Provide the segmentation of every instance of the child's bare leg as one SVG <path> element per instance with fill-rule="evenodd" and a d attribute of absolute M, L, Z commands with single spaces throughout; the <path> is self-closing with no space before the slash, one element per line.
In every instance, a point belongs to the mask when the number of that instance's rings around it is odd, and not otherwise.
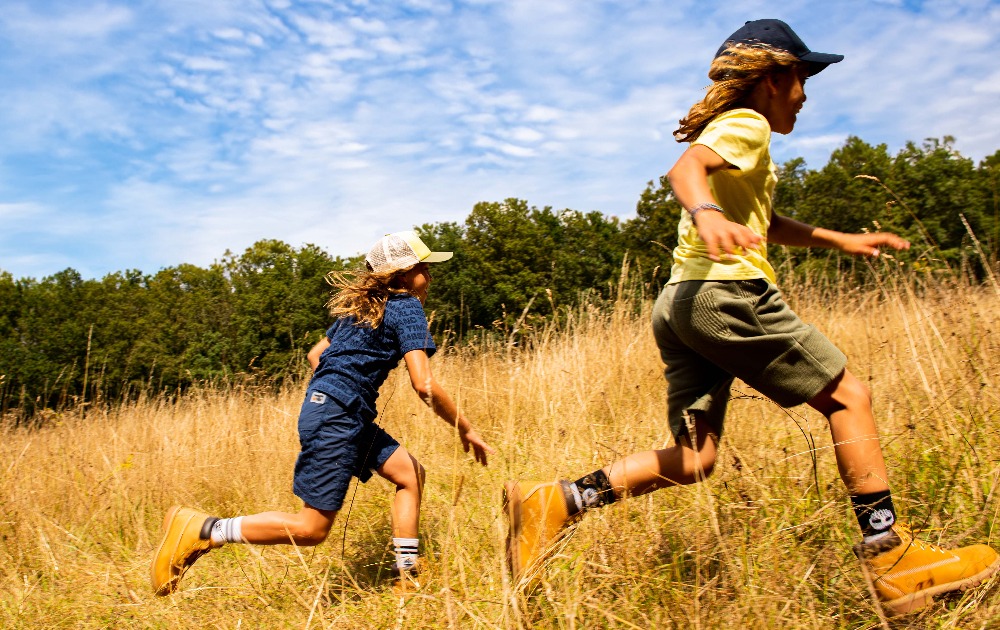
<path fill-rule="evenodd" d="M 691 484 L 705 479 L 711 474 L 716 460 L 717 448 L 715 439 L 708 426 L 701 418 L 696 419 L 697 449 L 686 436 L 670 448 L 640 452 L 618 461 L 603 469 L 608 478 L 617 497 L 641 495 L 668 486 Z"/>
<path fill-rule="evenodd" d="M 891 536 L 891 528 L 896 520 L 896 514 L 888 484 L 888 476 L 873 416 L 870 393 L 867 387 L 846 370 L 808 403 L 827 417 L 829 422 L 840 476 L 847 487 L 864 542 L 871 543 Z"/>
<path fill-rule="evenodd" d="M 319 510 L 306 504 L 299 513 L 290 513 L 271 511 L 243 517 L 241 527 L 242 538 L 249 543 L 265 545 L 284 544 L 295 544 L 301 546 L 313 546 L 319 544 L 325 540 L 332 526 L 337 511 Z"/>
<path fill-rule="evenodd" d="M 401 445 L 376 472 L 397 487 L 392 507 L 392 525 L 394 537 L 409 538 L 417 538 L 419 523 L 419 514 L 425 470 Z"/>
<path fill-rule="evenodd" d="M 420 504 L 425 474 L 423 467 L 400 445 L 376 472 L 396 486 L 396 491 L 391 511 L 392 519 L 393 541 L 395 553 L 395 571 L 399 576 L 397 580 L 399 586 L 407 583 L 404 575 L 412 575 L 419 571 L 418 564 L 418 536 Z"/>
<path fill-rule="evenodd" d="M 818 395 L 808 402 L 811 406 L 821 412 L 829 421 L 840 476 L 852 495 L 868 494 L 888 490 L 888 477 L 873 415 L 869 389 L 846 369 L 843 373 Z"/>

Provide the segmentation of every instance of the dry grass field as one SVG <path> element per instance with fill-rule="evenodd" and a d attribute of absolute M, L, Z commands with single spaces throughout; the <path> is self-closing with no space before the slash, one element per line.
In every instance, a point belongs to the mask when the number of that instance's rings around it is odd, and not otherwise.
<path fill-rule="evenodd" d="M 631 451 L 666 446 L 665 386 L 648 322 L 649 301 L 628 301 L 564 313 L 556 323 L 533 331 L 516 348 L 495 340 L 444 350 L 432 361 L 435 373 L 498 452 L 486 469 L 471 463 L 446 425 L 419 403 L 402 368 L 391 374 L 380 399 L 381 421 L 429 470 L 420 533 L 431 570 L 419 594 L 403 602 L 393 596 L 388 579 L 391 487 L 377 478 L 353 489 L 328 541 L 317 548 L 229 546 L 204 556 L 188 573 L 176 595 L 158 599 L 148 589 L 148 568 L 164 511 L 178 501 L 220 515 L 300 507 L 290 488 L 297 447 L 296 418 L 304 383 L 276 394 L 239 387 L 199 389 L 178 398 L 152 396 L 107 412 L 66 411 L 52 415 L 42 429 L 0 428 L 0 628 L 1000 628 L 1000 591 L 995 582 L 940 600 L 922 614 L 882 621 L 851 549 L 859 534 L 836 468 L 824 418 L 804 407 L 784 411 L 737 382 L 716 474 L 706 483 L 626 500 L 585 518 L 549 563 L 537 591 L 513 593 L 503 569 L 504 520 L 499 499 L 504 479 L 579 476 Z M 851 369 L 871 386 L 898 507 L 925 539 L 945 545 L 1000 541 L 994 529 L 1000 507 L 1000 297 L 994 288 L 908 278 L 886 270 L 877 289 L 821 288 L 807 283 L 786 287 L 785 296 L 804 319 L 815 324 L 846 351 Z"/>

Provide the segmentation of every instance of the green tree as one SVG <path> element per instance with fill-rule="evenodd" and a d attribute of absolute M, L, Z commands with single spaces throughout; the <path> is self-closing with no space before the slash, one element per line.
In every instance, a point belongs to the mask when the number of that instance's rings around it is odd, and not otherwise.
<path fill-rule="evenodd" d="M 625 250 L 621 238 L 621 226 L 616 218 L 606 216 L 596 211 L 585 213 L 573 210 L 564 210 L 556 216 L 557 222 L 553 227 L 552 275 L 550 281 L 553 304 L 574 305 L 583 292 L 594 291 L 600 296 L 607 297 L 613 293 L 619 279 Z"/>
<path fill-rule="evenodd" d="M 309 245 L 299 251 L 280 241 L 264 240 L 254 244 L 238 257 L 229 255 L 223 262 L 233 290 L 234 361 L 238 370 L 259 370 L 270 376 L 285 376 L 296 372 L 309 345 L 319 339 L 318 332 L 325 329 L 326 318 L 324 305 L 329 295 L 322 278 L 335 267 L 335 262 L 315 246 Z"/>
<path fill-rule="evenodd" d="M 897 225 L 915 242 L 936 251 L 933 255 L 942 257 L 951 264 L 959 263 L 963 255 L 963 247 L 970 243 L 970 237 L 962 219 L 968 222 L 974 233 L 989 235 L 993 220 L 990 214 L 991 196 L 972 160 L 961 156 L 953 147 L 954 138 L 947 136 L 941 140 L 928 138 L 920 147 L 910 141 L 895 157 L 889 185 L 899 198 L 900 204 L 892 206 Z"/>
<path fill-rule="evenodd" d="M 887 194 L 869 180 L 858 176 L 873 177 L 885 182 L 891 171 L 891 160 L 885 144 L 872 146 L 851 135 L 842 147 L 834 151 L 829 162 L 820 171 L 801 172 L 802 163 L 790 163 L 792 180 L 787 187 L 777 190 L 775 210 L 782 214 L 810 224 L 845 232 L 856 232 L 875 229 L 875 222 L 888 223 L 890 218 L 886 211 Z"/>
<path fill-rule="evenodd" d="M 470 304 L 478 304 L 482 298 L 482 287 L 476 282 L 474 273 L 469 269 L 474 263 L 466 250 L 464 238 L 465 231 L 463 226 L 453 221 L 433 224 L 424 224 L 414 229 L 432 251 L 453 251 L 453 258 L 445 263 L 432 266 L 431 271 L 432 282 L 425 308 L 434 331 L 441 329 L 450 331 L 460 337 L 472 326 Z"/>
<path fill-rule="evenodd" d="M 636 209 L 636 216 L 626 221 L 621 230 L 622 247 L 628 251 L 633 267 L 637 271 L 644 282 L 650 283 L 651 290 L 655 292 L 659 286 L 666 282 L 672 266 L 672 252 L 678 241 L 678 225 L 683 208 L 674 196 L 666 175 L 662 175 L 656 183 L 650 181 L 640 196 Z"/>

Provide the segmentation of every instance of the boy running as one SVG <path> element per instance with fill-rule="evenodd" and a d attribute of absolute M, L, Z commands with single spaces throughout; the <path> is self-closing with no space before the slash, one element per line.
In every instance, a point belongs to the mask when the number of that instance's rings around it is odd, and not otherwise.
<path fill-rule="evenodd" d="M 718 51 L 708 74 L 713 82 L 703 100 L 692 107 L 674 136 L 690 145 L 667 174 L 672 188 L 683 208 L 671 276 L 652 312 L 653 332 L 663 360 L 668 387 L 668 421 L 676 443 L 670 448 L 636 453 L 572 482 L 507 482 L 503 496 L 509 519 L 508 558 L 515 577 L 529 578 L 571 519 L 625 497 L 704 480 L 713 471 L 732 380 L 737 377 L 785 408 L 807 403 L 829 419 L 839 473 L 849 492 L 862 537 L 855 550 L 871 575 L 878 595 L 890 612 L 907 612 L 925 606 L 935 594 L 976 585 L 1000 568 L 997 552 L 983 544 L 949 551 L 914 539 L 908 527 L 898 522 L 872 411 L 870 392 L 847 368 L 846 356 L 815 328 L 802 322 L 783 300 L 767 255 L 766 243 L 836 249 L 855 255 L 878 256 L 880 248 L 907 249 L 910 243 L 890 233 L 847 234 L 811 226 L 772 212 L 776 170 L 769 153 L 770 133 L 790 134 L 805 99 L 804 82 L 844 56 L 811 52 L 789 26 L 777 19 L 749 21 L 729 37 Z"/>
<path fill-rule="evenodd" d="M 325 540 L 344 501 L 352 476 L 365 483 L 375 472 L 396 486 L 391 512 L 395 556 L 393 590 L 400 592 L 413 588 L 418 572 L 418 528 L 424 469 L 406 449 L 375 423 L 378 389 L 401 359 L 405 362 L 414 391 L 437 415 L 456 428 L 466 452 L 470 450 L 484 467 L 493 449 L 482 439 L 433 377 L 428 360 L 436 350 L 423 309 L 431 279 L 428 264 L 448 260 L 452 252 L 432 252 L 413 231 L 388 234 L 375 244 L 366 256 L 366 270 L 353 276 L 333 273 L 329 277 L 338 290 L 327 306 L 337 319 L 307 356 L 314 370 L 297 423 L 301 449 L 295 465 L 293 490 L 305 503 L 298 513 L 271 512 L 221 519 L 187 507 L 173 506 L 163 521 L 163 537 L 151 566 L 151 586 L 158 596 L 173 593 L 186 570 L 204 553 L 228 543 L 318 545 Z"/>

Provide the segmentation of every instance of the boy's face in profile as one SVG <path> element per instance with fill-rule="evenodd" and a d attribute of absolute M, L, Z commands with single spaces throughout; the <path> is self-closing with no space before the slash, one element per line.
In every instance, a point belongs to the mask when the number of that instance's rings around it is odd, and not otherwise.
<path fill-rule="evenodd" d="M 428 263 L 419 263 L 403 275 L 402 283 L 403 287 L 423 304 L 426 302 L 428 288 L 431 281 Z"/>
<path fill-rule="evenodd" d="M 807 76 L 807 68 L 803 66 L 794 70 L 773 75 L 768 78 L 770 98 L 768 112 L 761 112 L 767 119 L 773 132 L 787 134 L 792 131 L 796 122 L 797 115 L 806 100 L 804 86 Z"/>

